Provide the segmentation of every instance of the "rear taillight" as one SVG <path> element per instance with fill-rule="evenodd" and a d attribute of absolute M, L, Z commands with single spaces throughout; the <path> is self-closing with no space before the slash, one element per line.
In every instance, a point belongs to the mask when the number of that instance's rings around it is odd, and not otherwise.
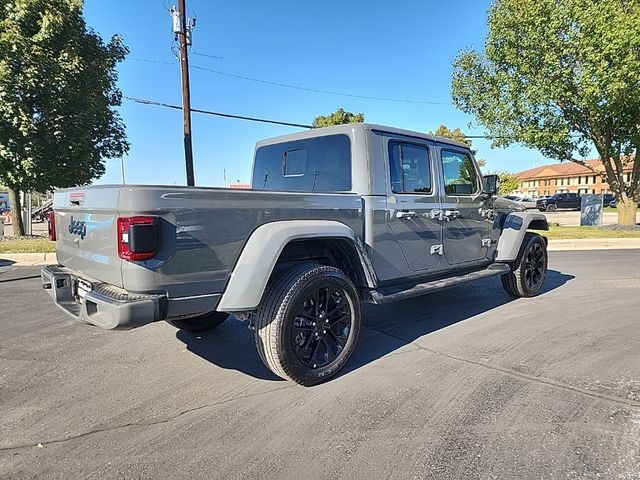
<path fill-rule="evenodd" d="M 55 213 L 52 209 L 48 214 L 47 218 L 48 220 L 48 235 L 50 240 L 52 241 L 56 241 L 55 217 Z"/>
<path fill-rule="evenodd" d="M 132 261 L 141 261 L 148 260 L 154 257 L 160 248 L 160 234 L 159 221 L 157 217 L 145 216 L 135 216 L 133 217 L 121 217 L 117 218 L 118 252 L 119 257 L 125 260 Z"/>

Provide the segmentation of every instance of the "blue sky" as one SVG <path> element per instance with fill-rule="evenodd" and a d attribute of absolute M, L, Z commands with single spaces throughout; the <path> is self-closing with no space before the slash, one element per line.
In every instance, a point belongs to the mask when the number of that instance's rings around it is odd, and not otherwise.
<path fill-rule="evenodd" d="M 193 108 L 307 124 L 317 115 L 330 113 L 340 107 L 366 116 L 366 121 L 421 131 L 435 130 L 442 122 L 451 128 L 460 127 L 468 134 L 482 134 L 483 130 L 466 128 L 472 119 L 450 105 L 450 81 L 452 60 L 463 47 L 481 48 L 486 34 L 486 12 L 490 2 L 481 0 L 459 0 L 455 2 L 404 0 L 397 2 L 370 0 L 306 2 L 285 0 L 257 1 L 187 0 L 188 11 L 198 19 L 190 59 L 192 65 L 267 81 L 358 95 L 445 103 L 438 105 L 375 100 L 317 93 L 265 84 L 195 69 L 191 70 Z M 119 86 L 124 95 L 177 104 L 181 102 L 179 66 L 171 50 L 173 43 L 168 0 L 85 0 L 86 23 L 106 39 L 120 33 L 132 52 L 119 67 Z M 132 148 L 125 161 L 126 183 L 185 184 L 181 111 L 141 105 L 125 100 L 120 110 Z M 249 182 L 254 144 L 258 139 L 299 131 L 295 128 L 192 114 L 196 186 L 223 186 L 223 168 L 228 181 Z M 507 149 L 490 149 L 490 141 L 474 140 L 477 156 L 487 160 L 486 170 L 518 171 L 549 162 L 538 152 L 515 146 Z M 95 183 L 120 183 L 120 160 L 107 160 L 107 173 Z"/>

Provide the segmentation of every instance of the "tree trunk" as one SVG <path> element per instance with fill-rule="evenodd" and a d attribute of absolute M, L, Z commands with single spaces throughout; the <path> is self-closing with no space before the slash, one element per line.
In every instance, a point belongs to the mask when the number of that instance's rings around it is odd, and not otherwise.
<path fill-rule="evenodd" d="M 624 195 L 617 201 L 618 223 L 620 225 L 631 226 L 636 224 L 636 215 L 637 205 L 634 200 Z"/>
<path fill-rule="evenodd" d="M 18 191 L 12 188 L 9 188 L 9 201 L 11 209 L 11 216 L 13 231 L 13 235 L 17 237 L 24 236 L 24 227 L 22 219 L 22 206 L 20 200 L 20 195 Z"/>

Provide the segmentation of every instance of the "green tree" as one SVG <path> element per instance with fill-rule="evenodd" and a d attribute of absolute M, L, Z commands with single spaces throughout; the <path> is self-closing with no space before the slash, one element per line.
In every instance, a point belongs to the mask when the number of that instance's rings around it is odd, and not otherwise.
<path fill-rule="evenodd" d="M 520 187 L 520 182 L 513 174 L 506 172 L 497 172 L 499 179 L 499 185 L 498 194 L 503 196 L 509 194 Z"/>
<path fill-rule="evenodd" d="M 121 104 L 121 93 L 116 87 L 117 76 L 116 65 L 129 52 L 117 35 L 107 44 L 92 30 L 87 27 L 82 14 L 83 0 L 0 0 L 0 182 L 8 186 L 13 212 L 21 212 L 18 191 L 47 191 L 57 187 L 67 187 L 85 184 L 102 175 L 105 170 L 104 159 L 120 156 L 128 150 L 123 123 L 114 108 Z M 20 236 L 24 231 L 20 215 L 14 213 L 14 233 Z"/>
<path fill-rule="evenodd" d="M 447 127 L 442 123 L 434 132 L 429 131 L 428 134 L 433 135 L 440 136 L 454 140 L 462 143 L 467 145 L 475 157 L 477 150 L 472 149 L 472 140 L 466 136 L 466 134 L 458 127 L 452 130 Z M 479 159 L 481 160 L 476 159 L 476 161 L 480 167 L 484 167 L 486 164 L 486 160 Z"/>
<path fill-rule="evenodd" d="M 545 156 L 562 161 L 572 161 L 594 170 L 582 160 L 594 146 L 604 164 L 606 180 L 618 200 L 618 221 L 622 224 L 634 224 L 636 203 L 640 200 L 640 161 L 635 161 L 630 182 L 624 182 L 623 169 L 640 151 L 640 0 L 496 0 L 489 10 L 488 31 L 484 52 L 464 51 L 455 59 L 452 81 L 452 94 L 455 105 L 476 118 L 494 137 L 493 146 L 503 147 L 516 142 L 541 151 Z"/>
<path fill-rule="evenodd" d="M 472 140 L 468 138 L 461 130 L 459 127 L 452 129 L 449 128 L 442 123 L 434 132 L 429 131 L 428 134 L 433 135 L 440 136 L 454 140 L 465 144 L 471 148 L 472 146 Z"/>
<path fill-rule="evenodd" d="M 317 116 L 313 122 L 313 126 L 317 128 L 338 125 L 364 122 L 365 118 L 363 113 L 354 114 L 354 113 L 346 111 L 342 108 L 339 109 L 327 116 Z"/>

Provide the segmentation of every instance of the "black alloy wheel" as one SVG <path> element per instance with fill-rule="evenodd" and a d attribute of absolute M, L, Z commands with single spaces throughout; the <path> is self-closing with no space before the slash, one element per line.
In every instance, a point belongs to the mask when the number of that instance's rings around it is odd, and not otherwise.
<path fill-rule="evenodd" d="M 541 244 L 537 242 L 531 244 L 525 255 L 525 281 L 527 286 L 530 291 L 538 291 L 544 281 L 546 274 L 546 255 Z"/>
<path fill-rule="evenodd" d="M 513 265 L 513 270 L 510 272 L 501 276 L 501 280 L 503 287 L 508 294 L 518 297 L 532 297 L 541 293 L 545 281 L 548 263 L 548 255 L 545 240 L 539 235 L 531 232 L 527 232 L 524 237 L 519 253 Z"/>
<path fill-rule="evenodd" d="M 299 361 L 311 369 L 321 368 L 336 360 L 343 350 L 350 336 L 352 325 L 352 306 L 340 289 L 328 286 L 314 286 L 304 293 L 296 303 L 295 310 L 295 317 L 290 329 L 290 337 L 295 354 Z"/>
<path fill-rule="evenodd" d="M 285 271 L 269 282 L 255 316 L 255 338 L 258 352 L 265 365 L 278 376 L 292 380 L 302 385 L 311 386 L 326 380 L 337 373 L 344 365 L 354 351 L 359 333 L 361 316 L 359 295 L 351 279 L 342 271 L 334 267 L 315 264 L 304 264 Z"/>

